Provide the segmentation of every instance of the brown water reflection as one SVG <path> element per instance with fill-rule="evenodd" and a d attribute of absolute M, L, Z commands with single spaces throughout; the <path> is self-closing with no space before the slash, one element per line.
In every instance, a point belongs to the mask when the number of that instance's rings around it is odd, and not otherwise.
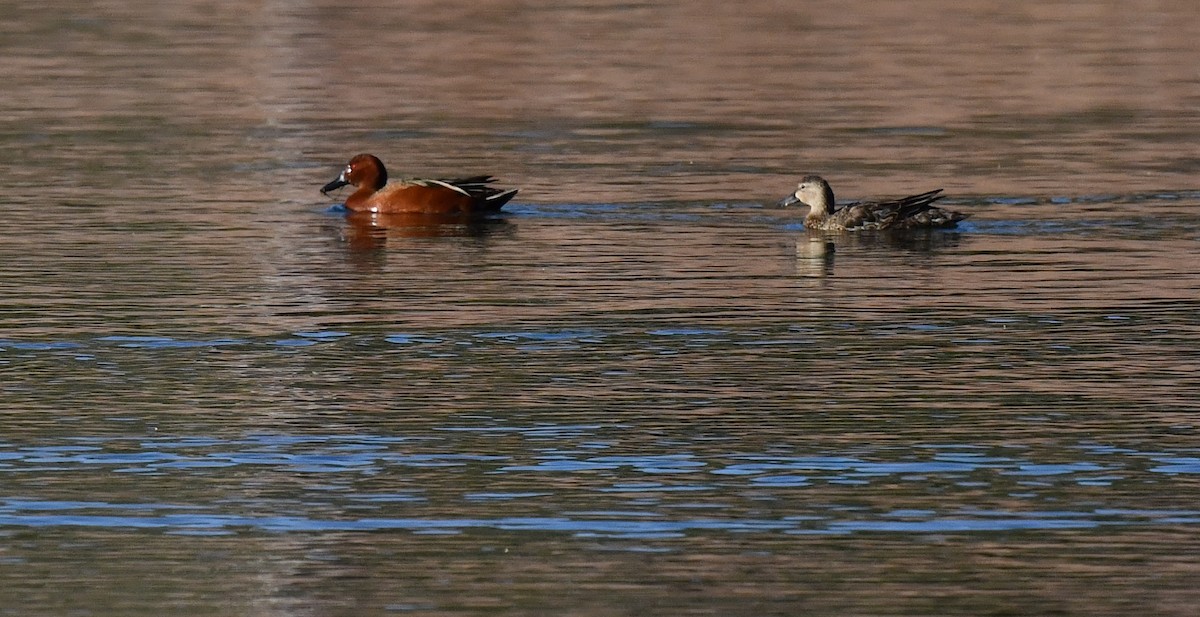
<path fill-rule="evenodd" d="M 10 5 L 0 26 L 0 162 L 7 178 L 0 254 L 0 614 L 640 614 L 1189 614 L 1197 599 L 1196 315 L 1198 14 L 1186 1 L 971 4 L 948 2 L 494 2 L 470 4 L 62 3 Z M 316 191 L 350 153 L 375 151 L 403 175 L 497 174 L 522 192 L 501 217 L 479 223 L 345 216 Z M 848 200 L 946 187 L 949 207 L 973 214 L 958 231 L 899 235 L 809 235 L 794 212 L 764 208 L 808 172 L 824 174 Z"/>
<path fill-rule="evenodd" d="M 311 171 L 318 165 L 338 165 L 347 153 L 370 148 L 419 175 L 490 169 L 525 186 L 522 198 L 544 203 L 678 199 L 765 199 L 790 185 L 801 172 L 820 172 L 846 188 L 846 196 L 900 193 L 931 182 L 958 194 L 1068 194 L 1170 189 L 1192 186 L 1196 165 L 1197 54 L 1193 42 L 1198 20 L 1187 2 L 1020 3 L 998 7 L 930 1 L 894 6 L 883 3 L 676 2 L 545 5 L 496 1 L 465 7 L 435 3 L 342 7 L 263 3 L 250 9 L 203 11 L 187 3 L 154 11 L 118 2 L 17 8 L 4 33 L 3 63 L 11 91 L 4 106 L 8 160 L 61 161 L 60 186 L 77 172 L 108 170 L 134 179 L 143 165 L 167 165 L 150 179 L 207 193 L 204 174 L 242 164 L 273 177 L 271 197 L 285 203 L 310 202 Z M 27 165 L 9 175 L 17 186 L 41 185 L 42 175 Z M 157 157 L 183 139 L 193 143 L 186 156 Z"/>
<path fill-rule="evenodd" d="M 499 217 L 484 218 L 474 215 L 431 215 L 419 213 L 383 214 L 367 212 L 346 213 L 343 239 L 351 252 L 376 251 L 386 248 L 389 237 L 396 238 L 481 237 L 504 230 L 511 224 Z"/>

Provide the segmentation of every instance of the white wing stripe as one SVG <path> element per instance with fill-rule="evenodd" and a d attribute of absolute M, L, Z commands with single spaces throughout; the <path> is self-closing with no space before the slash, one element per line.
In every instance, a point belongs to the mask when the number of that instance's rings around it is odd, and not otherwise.
<path fill-rule="evenodd" d="M 462 188 L 446 182 L 438 180 L 426 180 L 426 182 L 430 184 L 434 184 L 448 188 L 460 193 L 464 195 L 471 196 L 468 192 Z"/>

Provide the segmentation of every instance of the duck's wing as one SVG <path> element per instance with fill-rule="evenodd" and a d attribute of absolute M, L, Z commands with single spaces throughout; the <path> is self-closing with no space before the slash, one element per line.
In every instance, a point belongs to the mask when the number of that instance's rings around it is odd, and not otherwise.
<path fill-rule="evenodd" d="M 489 212 L 497 211 L 517 194 L 518 189 L 500 189 L 489 185 L 496 179 L 489 175 L 479 175 L 461 178 L 449 179 L 408 178 L 389 183 L 385 190 L 398 190 L 404 187 L 417 186 L 454 192 L 464 197 L 470 198 L 471 208 L 478 211 Z"/>
<path fill-rule="evenodd" d="M 478 175 L 469 177 L 438 181 L 464 192 L 480 202 L 488 211 L 497 211 L 517 194 L 518 189 L 500 189 L 489 185 L 497 179 L 489 175 Z"/>
<path fill-rule="evenodd" d="M 938 189 L 924 193 L 910 196 L 882 203 L 890 205 L 894 204 L 897 209 L 901 219 L 908 218 L 931 208 L 933 203 L 945 196 L 941 194 L 944 189 Z"/>
<path fill-rule="evenodd" d="M 846 229 L 886 229 L 904 226 L 906 221 L 910 221 L 932 208 L 933 203 L 944 197 L 941 193 L 943 188 L 924 193 L 891 200 L 854 202 L 846 205 L 832 215 L 839 225 Z"/>
<path fill-rule="evenodd" d="M 888 205 L 877 202 L 853 202 L 837 210 L 830 216 L 831 224 L 837 228 L 849 230 L 874 229 L 885 229 L 893 226 L 898 216 L 899 209 Z"/>
<path fill-rule="evenodd" d="M 399 181 L 400 184 L 411 186 L 420 186 L 430 188 L 441 188 L 449 190 L 478 199 L 485 199 L 503 191 L 488 185 L 496 179 L 487 175 L 453 179 L 407 178 Z"/>
<path fill-rule="evenodd" d="M 916 228 L 951 228 L 956 227 L 957 223 L 969 217 L 969 214 L 939 208 L 935 207 L 931 207 L 907 219 L 908 226 Z"/>
<path fill-rule="evenodd" d="M 473 190 L 496 190 L 487 185 L 497 180 L 492 175 L 479 175 L 469 177 L 454 179 L 445 179 L 440 181 L 466 189 L 469 192 Z"/>

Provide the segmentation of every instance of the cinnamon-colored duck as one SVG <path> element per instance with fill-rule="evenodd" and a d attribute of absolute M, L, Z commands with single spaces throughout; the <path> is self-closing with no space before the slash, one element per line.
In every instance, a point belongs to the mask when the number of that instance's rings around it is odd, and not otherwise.
<path fill-rule="evenodd" d="M 887 230 L 943 228 L 952 228 L 970 215 L 933 207 L 933 203 L 944 197 L 939 189 L 920 194 L 889 200 L 853 202 L 837 208 L 832 188 L 822 177 L 811 175 L 803 178 L 794 192 L 781 200 L 778 206 L 788 206 L 800 203 L 810 208 L 803 225 L 808 229 L 828 231 Z"/>
<path fill-rule="evenodd" d="M 518 193 L 517 189 L 502 190 L 488 185 L 496 179 L 487 175 L 445 180 L 435 179 L 401 179 L 388 183 L 387 171 L 380 159 L 370 154 L 359 154 L 351 159 L 338 177 L 321 188 L 321 192 L 325 194 L 347 185 L 353 185 L 358 189 L 345 200 L 345 207 L 351 211 L 387 214 L 468 215 L 495 213 Z"/>

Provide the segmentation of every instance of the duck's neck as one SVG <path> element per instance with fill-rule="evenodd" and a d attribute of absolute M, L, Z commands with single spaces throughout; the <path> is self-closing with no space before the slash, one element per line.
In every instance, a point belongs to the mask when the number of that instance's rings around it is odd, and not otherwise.
<path fill-rule="evenodd" d="M 367 201 L 376 191 L 376 189 L 366 184 L 358 187 L 356 191 L 347 198 L 345 202 L 345 208 L 353 210 L 357 209 L 367 202 Z"/>
<path fill-rule="evenodd" d="M 826 188 L 823 192 L 815 197 L 809 206 L 810 210 L 806 217 L 806 221 L 811 221 L 815 222 L 824 220 L 834 213 L 834 200 L 831 189 Z"/>
<path fill-rule="evenodd" d="M 820 212 L 822 216 L 833 214 L 836 207 L 836 203 L 833 191 L 828 185 L 825 185 L 818 200 L 818 203 L 813 204 L 812 212 Z"/>

